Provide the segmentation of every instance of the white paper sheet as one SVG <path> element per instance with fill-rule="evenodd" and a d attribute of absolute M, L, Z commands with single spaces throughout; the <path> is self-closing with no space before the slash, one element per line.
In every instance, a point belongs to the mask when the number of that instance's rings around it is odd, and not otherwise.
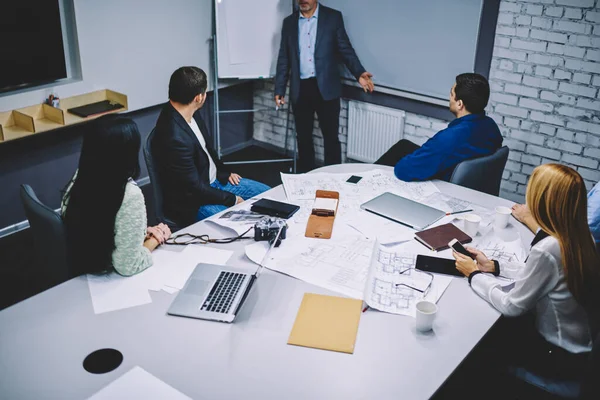
<path fill-rule="evenodd" d="M 182 290 L 198 263 L 204 263 L 221 265 L 225 265 L 233 253 L 232 251 L 213 248 L 206 245 L 188 245 L 185 250 L 177 254 L 176 264 L 169 271 L 169 273 L 163 281 L 163 285 Z"/>
<path fill-rule="evenodd" d="M 329 289 L 353 298 L 362 299 L 365 280 L 367 276 L 373 241 L 356 234 L 354 235 L 340 235 L 335 238 L 325 240 L 321 239 L 301 238 L 285 241 L 279 249 L 270 253 L 270 259 L 265 262 L 267 268 L 283 273 L 312 284 Z M 246 247 L 246 255 L 254 262 L 258 264 L 266 252 L 266 246 L 260 242 Z"/>
<path fill-rule="evenodd" d="M 113 273 L 102 275 L 87 275 L 88 286 L 90 291 L 94 313 L 99 314 L 151 303 L 152 301 L 147 288 L 141 280 L 133 280 L 113 272 Z"/>
<path fill-rule="evenodd" d="M 390 313 L 415 316 L 416 312 L 416 303 L 421 300 L 426 300 L 436 303 L 452 281 L 452 277 L 443 275 L 426 273 L 415 269 L 416 259 L 416 253 L 407 251 L 403 246 L 392 248 L 387 248 L 376 243 L 372 255 L 368 277 L 365 289 L 365 301 L 370 307 Z M 427 292 L 422 294 L 419 290 Z"/>
<path fill-rule="evenodd" d="M 395 222 L 361 210 L 356 212 L 354 218 L 347 221 L 347 224 L 363 234 L 368 238 L 373 239 L 377 239 L 380 243 L 385 244 L 399 243 L 413 239 L 416 231 L 412 229 Z"/>
<path fill-rule="evenodd" d="M 166 399 L 173 400 L 191 400 L 191 398 L 183 394 L 138 366 L 136 366 L 129 371 L 109 384 L 105 387 L 89 398 L 89 400 L 131 400 L 135 399 L 154 400 L 162 400 Z"/>

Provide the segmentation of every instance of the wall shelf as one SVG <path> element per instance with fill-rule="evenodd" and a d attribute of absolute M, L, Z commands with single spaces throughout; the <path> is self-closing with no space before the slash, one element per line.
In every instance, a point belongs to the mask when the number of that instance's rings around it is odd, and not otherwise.
<path fill-rule="evenodd" d="M 107 100 L 121 104 L 123 108 L 109 112 L 110 113 L 126 111 L 128 106 L 127 96 L 123 94 L 107 89 L 103 89 L 89 93 L 60 99 L 60 108 L 55 108 L 46 104 L 39 104 L 5 112 L 0 112 L 0 143 L 24 137 L 91 120 L 96 118 L 103 114 L 83 118 L 67 112 L 68 109 L 101 101 Z"/>

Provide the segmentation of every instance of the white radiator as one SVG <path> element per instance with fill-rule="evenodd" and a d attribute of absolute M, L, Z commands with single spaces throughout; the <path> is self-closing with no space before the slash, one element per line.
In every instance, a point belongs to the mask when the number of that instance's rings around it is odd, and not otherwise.
<path fill-rule="evenodd" d="M 349 101 L 348 128 L 347 158 L 364 162 L 374 162 L 392 146 L 397 142 L 403 138 L 405 115 L 404 111 L 384 107 L 362 102 L 353 101 Z"/>

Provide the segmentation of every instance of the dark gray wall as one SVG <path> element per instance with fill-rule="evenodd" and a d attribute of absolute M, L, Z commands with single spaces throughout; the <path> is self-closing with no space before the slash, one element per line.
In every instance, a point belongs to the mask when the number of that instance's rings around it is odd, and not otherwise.
<path fill-rule="evenodd" d="M 69 180 L 77 167 L 82 137 L 90 123 L 84 123 L 0 144 L 0 229 L 22 221 L 26 219 L 19 195 L 20 185 L 24 183 L 31 185 L 42 202 L 55 209 L 60 207 L 61 191 Z M 221 118 L 221 141 L 223 151 L 252 139 L 253 114 L 233 114 Z M 220 91 L 220 107 L 230 109 L 253 108 L 253 89 L 252 82 L 229 87 Z M 142 135 L 142 143 L 153 128 L 160 112 L 161 105 L 125 114 L 136 122 Z M 206 105 L 202 110 L 212 137 L 212 122 L 213 98 L 210 92 Z M 147 176 L 146 166 L 140 151 L 141 178 Z M 107 155 L 107 162 L 110 162 L 110 155 Z"/>

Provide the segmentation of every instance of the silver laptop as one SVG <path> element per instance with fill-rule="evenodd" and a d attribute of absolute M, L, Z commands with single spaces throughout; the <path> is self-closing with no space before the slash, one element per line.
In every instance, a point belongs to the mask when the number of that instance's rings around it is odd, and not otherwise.
<path fill-rule="evenodd" d="M 362 209 L 412 228 L 416 230 L 422 230 L 434 223 L 446 215 L 445 212 L 414 201 L 388 192 L 387 192 L 361 205 Z"/>
<path fill-rule="evenodd" d="M 230 323 L 234 320 L 248 296 L 252 287 L 262 272 L 264 264 L 279 238 L 283 227 L 281 227 L 275 239 L 268 250 L 255 273 L 251 274 L 242 269 L 202 263 L 198 264 L 182 290 L 177 296 L 166 313 L 172 315 Z"/>

